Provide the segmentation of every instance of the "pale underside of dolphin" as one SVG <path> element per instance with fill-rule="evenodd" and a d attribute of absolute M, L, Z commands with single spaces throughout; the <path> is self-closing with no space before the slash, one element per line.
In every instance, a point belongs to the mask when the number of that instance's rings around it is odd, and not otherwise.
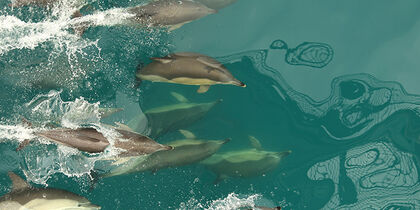
<path fill-rule="evenodd" d="M 139 80 L 148 80 L 154 82 L 160 82 L 173 83 L 187 85 L 199 85 L 200 87 L 196 92 L 203 93 L 208 91 L 210 85 L 223 84 L 228 84 L 242 87 L 246 87 L 246 85 L 237 79 L 218 61 L 208 56 L 197 53 L 187 52 L 172 53 L 165 57 L 155 58 L 151 58 L 153 61 L 149 64 L 143 67 L 139 65 L 136 75 Z"/>
<path fill-rule="evenodd" d="M 155 172 L 160 169 L 166 168 L 177 167 L 196 163 L 209 157 L 219 150 L 221 146 L 231 139 L 221 140 L 200 140 L 196 139 L 195 135 L 190 132 L 183 130 L 181 130 L 186 139 L 179 140 L 167 143 L 169 145 L 173 147 L 173 150 L 155 152 L 149 155 L 128 157 L 119 159 L 115 162 L 110 164 L 115 167 L 107 173 L 103 174 L 102 177 L 108 177 L 131 173 L 149 171 Z"/>
<path fill-rule="evenodd" d="M 0 209 L 8 209 L 12 210 L 17 209 L 39 210 L 44 209 L 68 209 L 91 210 L 98 210 L 102 207 L 93 204 L 87 199 L 74 193 L 63 190 L 50 188 L 33 188 L 26 182 L 21 178 L 15 174 L 9 171 L 9 176 L 12 181 L 12 188 L 11 192 L 1 197 L 0 198 Z"/>
<path fill-rule="evenodd" d="M 172 104 L 158 107 L 150 109 L 145 111 L 144 115 L 140 115 L 135 117 L 128 122 L 128 126 L 134 130 L 134 131 L 141 132 L 140 129 L 144 129 L 140 122 L 142 122 L 141 118 L 145 116 L 147 119 L 150 132 L 150 136 L 155 138 L 165 134 L 166 133 L 174 131 L 181 129 L 184 129 L 194 123 L 201 119 L 216 105 L 222 101 L 221 99 L 216 101 L 201 103 L 195 103 L 188 101 L 185 97 L 180 94 L 171 91 L 171 95 L 176 98 L 179 103 Z"/>

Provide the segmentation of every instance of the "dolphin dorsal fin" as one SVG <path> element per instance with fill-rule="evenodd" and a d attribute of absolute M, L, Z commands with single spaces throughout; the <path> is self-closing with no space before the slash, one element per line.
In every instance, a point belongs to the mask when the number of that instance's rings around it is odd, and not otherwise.
<path fill-rule="evenodd" d="M 161 63 L 166 64 L 172 62 L 173 60 L 172 58 L 167 56 L 168 57 L 154 57 L 150 58 L 151 60 L 160 62 Z"/>
<path fill-rule="evenodd" d="M 181 130 L 179 130 L 182 135 L 183 135 L 188 139 L 196 139 L 196 137 L 192 132 L 185 130 L 179 129 Z"/>
<path fill-rule="evenodd" d="M 262 146 L 260 142 L 256 137 L 252 136 L 248 136 L 251 146 L 258 150 L 262 150 Z"/>
<path fill-rule="evenodd" d="M 12 172 L 8 172 L 8 176 L 9 176 L 12 182 L 12 192 L 20 191 L 25 189 L 30 188 L 30 185 L 24 180 L 20 177 L 14 173 Z"/>
<path fill-rule="evenodd" d="M 182 95 L 176 92 L 171 92 L 170 94 L 178 101 L 184 103 L 185 103 L 189 102 L 187 98 L 186 98 Z"/>

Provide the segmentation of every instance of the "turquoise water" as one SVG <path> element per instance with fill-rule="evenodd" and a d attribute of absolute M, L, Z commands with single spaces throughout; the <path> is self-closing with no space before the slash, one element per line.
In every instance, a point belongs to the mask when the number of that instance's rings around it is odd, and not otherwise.
<path fill-rule="evenodd" d="M 420 16 L 418 12 L 420 3 L 416 1 L 320 1 L 239 0 L 213 14 L 187 24 L 169 33 L 165 29 L 123 26 L 109 22 L 100 26 L 88 28 L 81 38 L 75 35 L 69 26 L 71 13 L 64 7 L 47 9 L 36 7 L 9 8 L 7 0 L 0 0 L 0 81 L 3 88 L 0 92 L 0 148 L 2 155 L 0 161 L 0 195 L 9 192 L 11 184 L 6 172 L 13 171 L 21 175 L 35 186 L 61 188 L 84 196 L 104 209 L 235 209 L 245 206 L 261 205 L 270 207 L 281 206 L 286 209 L 420 209 L 418 164 L 420 152 L 420 90 L 418 86 Z M 92 190 L 90 172 L 94 167 L 96 158 L 35 137 L 21 123 L 22 115 L 33 123 L 36 128 L 43 128 L 49 122 L 59 122 L 66 127 L 77 127 L 99 123 L 98 107 L 117 107 L 125 110 L 101 121 L 108 124 L 116 122 L 128 123 L 133 117 L 154 107 L 178 103 L 169 92 L 177 92 L 192 102 L 207 102 L 223 99 L 201 119 L 182 128 L 191 131 L 200 139 L 233 139 L 218 151 L 221 152 L 251 148 L 247 135 L 257 136 L 266 151 L 292 151 L 276 168 L 260 176 L 245 178 L 230 178 L 215 184 L 216 175 L 199 163 L 186 166 L 99 179 Z M 197 87 L 144 81 L 138 86 L 135 76 L 136 67 L 140 64 L 148 64 L 150 57 L 162 57 L 172 52 L 197 52 L 214 57 L 225 65 L 234 76 L 246 84 L 246 88 L 224 85 L 212 86 L 207 93 L 197 94 Z M 89 7 L 82 8 L 82 13 L 97 17 L 113 8 L 134 6 L 144 1 L 89 1 Z M 157 142 L 163 143 L 182 138 L 178 131 L 154 137 Z M 29 138 L 41 140 L 18 152 L 14 151 L 18 143 Z"/>

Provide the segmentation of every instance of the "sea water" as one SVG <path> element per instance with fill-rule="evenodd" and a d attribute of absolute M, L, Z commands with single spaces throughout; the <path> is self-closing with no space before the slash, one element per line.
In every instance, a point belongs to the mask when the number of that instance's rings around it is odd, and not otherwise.
<path fill-rule="evenodd" d="M 140 0 L 89 0 L 81 6 L 75 1 L 68 0 L 48 9 L 36 6 L 11 8 L 8 0 L 0 0 L 0 141 L 0 194 L 10 192 L 11 184 L 6 172 L 13 171 L 21 175 L 34 186 L 60 188 L 82 195 L 105 209 L 235 209 L 243 207 L 262 206 L 271 207 L 280 206 L 284 209 L 420 209 L 419 159 L 420 153 L 420 89 L 418 84 L 420 61 L 420 2 L 412 0 L 403 1 L 332 1 L 239 0 L 213 14 L 187 24 L 171 32 L 160 28 L 123 26 L 120 21 L 126 17 L 123 8 L 146 3 Z M 260 139 L 264 151 L 293 151 L 274 170 L 257 177 L 232 178 L 215 183 L 216 175 L 199 164 L 99 179 L 92 189 L 90 173 L 97 159 L 114 152 L 89 157 L 72 148 L 54 144 L 34 136 L 33 132 L 52 122 L 71 128 L 100 123 L 99 107 L 116 107 L 125 109 L 103 121 L 109 124 L 116 122 L 126 123 L 133 117 L 150 108 L 177 103 L 169 92 L 177 92 L 193 102 L 205 102 L 224 99 L 202 119 L 185 128 L 201 139 L 232 139 L 219 152 L 250 148 L 248 134 Z M 197 87 L 144 81 L 138 86 L 135 76 L 136 66 L 150 62 L 149 58 L 164 56 L 172 52 L 196 52 L 211 56 L 224 64 L 234 76 L 246 84 L 246 88 L 219 85 L 212 86 L 206 94 L 196 94 Z M 70 16 L 81 7 L 84 20 L 95 21 L 96 27 L 89 27 L 81 37 L 75 34 L 72 27 L 78 22 Z M 158 142 L 163 143 L 183 137 L 176 131 L 157 138 Z M 17 153 L 16 146 L 27 138 L 38 140 Z M 20 121 L 23 116 L 35 125 L 30 128 Z"/>

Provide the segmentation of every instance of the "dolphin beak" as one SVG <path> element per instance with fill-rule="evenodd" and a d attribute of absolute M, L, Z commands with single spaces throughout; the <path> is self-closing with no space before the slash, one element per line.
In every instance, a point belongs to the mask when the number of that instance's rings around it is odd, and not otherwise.
<path fill-rule="evenodd" d="M 247 87 L 245 86 L 247 85 L 242 82 L 238 80 L 234 80 L 233 84 L 240 87 Z"/>
<path fill-rule="evenodd" d="M 231 138 L 228 138 L 226 139 L 221 143 L 224 144 L 228 142 L 231 141 Z"/>

